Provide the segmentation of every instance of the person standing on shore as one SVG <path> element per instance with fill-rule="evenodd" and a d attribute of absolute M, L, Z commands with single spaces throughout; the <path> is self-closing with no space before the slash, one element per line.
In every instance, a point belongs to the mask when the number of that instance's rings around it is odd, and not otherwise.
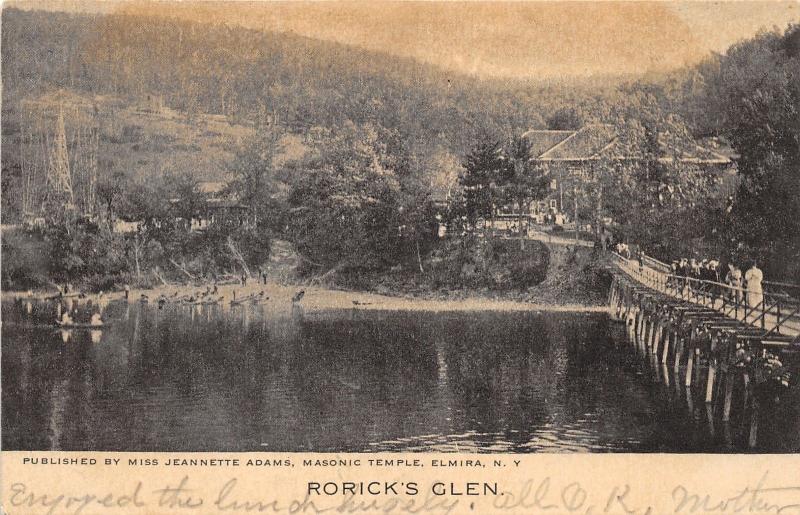
<path fill-rule="evenodd" d="M 748 303 L 751 308 L 755 308 L 761 304 L 763 300 L 763 291 L 762 287 L 763 273 L 757 266 L 756 262 L 754 260 L 752 264 L 745 274 L 745 279 L 747 286 L 747 297 Z"/>

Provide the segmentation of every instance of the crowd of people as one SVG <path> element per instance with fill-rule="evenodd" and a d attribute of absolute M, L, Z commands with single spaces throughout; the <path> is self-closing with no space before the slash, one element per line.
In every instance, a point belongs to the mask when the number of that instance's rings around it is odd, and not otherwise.
<path fill-rule="evenodd" d="M 710 259 L 682 258 L 671 263 L 671 277 L 668 281 L 673 287 L 677 286 L 683 289 L 691 288 L 696 289 L 701 288 L 700 284 L 692 285 L 693 281 L 707 281 L 702 290 L 716 296 L 725 296 L 740 303 L 744 303 L 753 308 L 758 307 L 763 301 L 763 273 L 755 261 L 750 262 L 744 271 L 732 262 L 723 265 L 719 259 Z M 644 255 L 640 248 L 619 241 L 614 247 L 617 254 L 628 260 L 635 258 L 639 263 L 640 271 L 643 266 Z"/>
<path fill-rule="evenodd" d="M 746 298 L 747 304 L 751 307 L 755 307 L 761 304 L 763 300 L 763 273 L 758 267 L 754 260 L 744 274 L 741 269 L 733 263 L 728 263 L 726 267 L 722 267 L 720 261 L 716 259 L 707 259 L 701 260 L 684 258 L 680 260 L 672 262 L 672 275 L 681 278 L 698 280 L 727 285 L 729 289 L 724 289 L 727 295 L 734 298 L 739 302 L 743 302 Z M 713 292 L 722 293 L 723 288 L 710 288 Z M 689 281 L 684 280 L 685 287 L 689 287 Z"/>
<path fill-rule="evenodd" d="M 694 258 L 688 259 L 683 257 L 681 260 L 672 262 L 672 274 L 680 277 L 684 277 L 708 281 L 720 282 L 723 278 L 720 268 L 720 261 L 716 259 L 698 261 Z M 735 268 L 731 263 L 731 269 Z"/>

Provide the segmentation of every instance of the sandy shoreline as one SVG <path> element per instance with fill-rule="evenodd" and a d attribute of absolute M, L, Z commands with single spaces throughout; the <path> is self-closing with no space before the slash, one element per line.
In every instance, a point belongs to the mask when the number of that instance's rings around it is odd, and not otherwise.
<path fill-rule="evenodd" d="M 214 299 L 222 297 L 222 303 L 230 303 L 234 298 L 238 299 L 263 292 L 269 299 L 268 304 L 291 305 L 293 296 L 302 289 L 306 293 L 300 302 L 306 311 L 341 309 L 423 311 L 538 311 L 561 312 L 608 312 L 608 306 L 575 303 L 563 304 L 539 303 L 497 299 L 487 299 L 476 296 L 463 299 L 426 299 L 385 295 L 366 292 L 336 290 L 322 287 L 296 285 L 290 286 L 269 282 L 263 285 L 252 279 L 246 286 L 239 284 L 218 286 L 218 294 L 209 296 Z M 151 302 L 163 295 L 168 299 L 206 292 L 206 286 L 176 285 L 167 285 L 149 289 L 131 289 L 129 300 L 138 301 L 144 294 Z M 3 299 L 29 297 L 27 292 L 7 292 L 2 292 Z M 102 295 L 105 301 L 124 298 L 124 292 L 116 291 Z M 41 300 L 55 293 L 35 293 L 32 298 Z M 88 294 L 80 301 L 98 300 L 98 294 Z"/>

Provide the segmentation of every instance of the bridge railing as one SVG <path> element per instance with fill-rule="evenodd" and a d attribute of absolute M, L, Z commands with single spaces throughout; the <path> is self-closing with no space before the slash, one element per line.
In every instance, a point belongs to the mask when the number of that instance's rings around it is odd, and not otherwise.
<path fill-rule="evenodd" d="M 756 291 L 723 283 L 672 274 L 667 266 L 651 258 L 643 257 L 641 265 L 638 260 L 628 259 L 616 253 L 611 254 L 616 265 L 637 281 L 657 291 L 672 297 L 713 309 L 728 317 L 735 319 L 764 330 L 766 336 L 800 336 L 800 300 L 795 296 L 787 292 L 793 286 L 786 283 L 762 283 L 764 287 L 763 291 Z M 662 266 L 653 266 L 654 261 Z"/>

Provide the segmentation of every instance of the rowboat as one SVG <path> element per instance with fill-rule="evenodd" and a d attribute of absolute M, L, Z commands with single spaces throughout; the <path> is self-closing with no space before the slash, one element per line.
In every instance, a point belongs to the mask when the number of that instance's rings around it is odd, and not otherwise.
<path fill-rule="evenodd" d="M 99 325 L 95 324 L 85 323 L 70 323 L 66 324 L 59 321 L 57 321 L 53 324 L 57 327 L 63 329 L 91 329 L 100 330 L 111 325 L 108 323 L 104 323 Z"/>
<path fill-rule="evenodd" d="M 232 301 L 231 306 L 240 306 L 248 304 L 253 305 L 261 305 L 266 304 L 269 302 L 269 298 L 264 298 L 262 299 L 257 298 L 253 299 L 250 299 L 247 301 L 233 303 Z"/>
<path fill-rule="evenodd" d="M 221 297 L 217 299 L 210 299 L 191 302 L 192 305 L 213 305 L 223 301 L 225 297 Z"/>
<path fill-rule="evenodd" d="M 80 293 L 82 292 L 73 292 L 65 294 L 61 293 L 54 295 L 46 297 L 45 296 L 45 300 L 56 300 L 68 298 L 77 298 L 84 294 Z"/>

